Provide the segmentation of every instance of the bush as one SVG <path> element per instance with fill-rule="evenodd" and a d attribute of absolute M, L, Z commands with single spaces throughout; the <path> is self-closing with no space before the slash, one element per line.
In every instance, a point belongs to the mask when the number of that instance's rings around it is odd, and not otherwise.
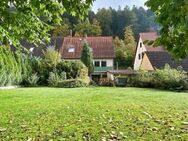
<path fill-rule="evenodd" d="M 83 79 L 87 77 L 88 77 L 88 71 L 86 66 L 80 61 L 60 61 L 62 62 L 58 63 L 56 68 L 59 74 L 61 72 L 66 72 L 67 76 L 67 79 L 76 79 L 78 78 Z"/>
<path fill-rule="evenodd" d="M 154 72 L 139 71 L 137 75 L 129 78 L 129 82 L 128 80 L 129 86 L 138 87 L 142 87 L 155 88 L 171 90 L 175 90 L 179 91 L 187 89 L 188 85 L 188 82 L 187 77 L 185 74 L 185 72 L 180 69 L 173 69 L 168 65 L 167 65 L 163 68 L 165 69 L 158 69 Z"/>
<path fill-rule="evenodd" d="M 128 85 L 128 86 L 135 87 L 150 88 L 154 87 L 153 86 L 153 74 L 152 72 L 142 71 L 143 70 L 139 71 L 138 70 L 137 75 L 131 76 L 129 77 L 127 81 Z"/>
<path fill-rule="evenodd" d="M 39 77 L 36 73 L 34 74 L 33 74 L 29 77 L 26 79 L 26 84 L 24 85 L 28 86 L 32 86 L 31 87 L 37 86 L 38 80 L 39 82 Z"/>
<path fill-rule="evenodd" d="M 40 61 L 38 65 L 40 66 L 38 66 L 39 70 L 38 68 L 38 73 L 40 76 L 40 83 L 44 85 L 47 85 L 48 83 L 48 77 L 49 79 L 50 72 L 54 72 L 56 69 L 57 64 L 61 62 L 61 56 L 58 51 L 57 51 L 53 49 L 47 49 L 45 53 L 44 51 L 44 55 L 43 57 Z"/>
<path fill-rule="evenodd" d="M 55 72 L 50 72 L 49 79 L 48 77 L 48 82 L 49 86 L 57 86 L 59 82 L 64 81 L 62 80 L 66 80 L 66 72 L 61 72 L 60 76 L 57 72 L 53 73 Z"/>
<path fill-rule="evenodd" d="M 164 69 L 162 70 L 157 69 L 153 75 L 153 79 L 154 87 L 157 88 L 173 90 L 181 90 L 185 89 L 185 84 L 183 83 L 186 83 L 186 77 L 185 73 L 181 70 L 171 69 L 169 65 L 166 65 Z"/>
<path fill-rule="evenodd" d="M 68 79 L 70 80 L 65 80 L 58 83 L 57 86 L 57 87 L 66 88 L 73 88 L 84 87 L 88 86 L 87 83 L 86 84 L 83 80 L 75 79 Z"/>
<path fill-rule="evenodd" d="M 57 51 L 54 49 L 48 48 L 44 53 L 43 51 L 44 56 L 43 61 L 46 65 L 50 67 L 55 67 L 60 61 L 61 63 L 61 54 Z"/>
<path fill-rule="evenodd" d="M 20 56 L 16 56 L 13 52 L 11 52 L 10 48 L 6 46 L 0 46 L 0 86 L 15 85 L 21 84 L 20 83 L 22 79 L 22 69 L 20 59 L 21 61 Z"/>
<path fill-rule="evenodd" d="M 99 81 L 99 85 L 102 86 L 107 86 L 114 87 L 115 86 L 115 82 L 112 80 L 108 78 L 101 78 Z"/>

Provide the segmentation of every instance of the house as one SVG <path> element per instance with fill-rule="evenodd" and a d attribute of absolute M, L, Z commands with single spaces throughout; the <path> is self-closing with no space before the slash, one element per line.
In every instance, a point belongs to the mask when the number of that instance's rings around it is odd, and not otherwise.
<path fill-rule="evenodd" d="M 181 61 L 175 61 L 175 59 L 162 47 L 156 47 L 150 46 L 145 43 L 145 41 L 153 41 L 157 39 L 158 37 L 158 36 L 156 32 L 150 32 L 148 33 L 140 33 L 139 35 L 139 39 L 136 50 L 135 54 L 134 65 L 134 70 L 141 70 L 139 69 L 150 71 L 154 71 L 155 69 L 159 69 L 164 68 L 165 65 L 168 64 L 173 68 L 174 68 L 183 67 L 181 68 L 185 71 L 188 71 L 188 57 Z"/>
<path fill-rule="evenodd" d="M 144 43 L 144 41 L 148 41 L 146 40 L 152 41 L 156 40 L 158 37 L 157 33 L 155 32 L 151 32 L 149 33 L 141 33 L 139 34 L 139 38 L 136 49 L 134 63 L 134 67 L 133 65 L 134 70 L 139 70 L 141 66 L 142 61 L 145 54 L 145 52 L 161 52 L 165 51 L 165 49 L 161 47 L 156 47 L 150 46 Z"/>
<path fill-rule="evenodd" d="M 114 65 L 115 53 L 113 43 L 113 37 L 65 37 L 63 43 L 61 50 L 60 48 L 60 52 L 61 54 L 63 59 L 68 60 L 80 60 L 83 46 L 84 42 L 87 42 L 91 48 L 93 55 L 94 72 L 92 74 L 92 78 L 97 81 L 98 80 L 102 77 L 107 77 L 107 72 L 108 70 L 112 70 L 114 69 Z"/>
<path fill-rule="evenodd" d="M 21 43 L 21 45 L 29 51 L 29 53 L 33 55 L 34 56 L 39 57 L 43 56 L 43 52 L 48 48 L 52 48 L 58 50 L 58 52 L 61 47 L 63 43 L 63 37 L 57 36 L 59 37 L 52 37 L 50 38 L 50 42 L 46 42 L 43 44 L 39 44 L 37 47 L 35 44 L 27 42 L 26 40 L 22 40 Z M 15 47 L 11 46 L 12 51 L 15 51 L 16 49 Z"/>

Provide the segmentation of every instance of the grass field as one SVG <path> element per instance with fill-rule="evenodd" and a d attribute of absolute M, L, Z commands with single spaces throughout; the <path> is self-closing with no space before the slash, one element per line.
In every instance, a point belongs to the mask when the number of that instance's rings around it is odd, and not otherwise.
<path fill-rule="evenodd" d="M 82 140 L 104 141 L 113 140 L 160 140 L 188 140 L 188 93 L 178 93 L 148 89 L 128 88 L 90 88 L 68 89 L 42 88 L 19 88 L 21 89 L 9 90 L 0 90 L 0 140 L 26 140 L 30 141 L 35 140 L 69 140 L 73 141 Z"/>

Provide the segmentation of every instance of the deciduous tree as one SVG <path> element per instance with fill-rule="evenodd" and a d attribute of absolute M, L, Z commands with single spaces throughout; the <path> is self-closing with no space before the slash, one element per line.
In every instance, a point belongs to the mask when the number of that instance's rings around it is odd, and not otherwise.
<path fill-rule="evenodd" d="M 90 23 L 89 19 L 87 19 L 83 22 L 79 21 L 80 22 L 76 25 L 75 26 L 74 31 L 75 29 L 75 33 L 78 35 L 83 36 L 86 34 L 89 36 L 100 36 L 102 31 L 101 32 L 101 28 L 98 21 L 95 19 L 94 18 L 92 23 Z"/>
<path fill-rule="evenodd" d="M 72 15 L 76 15 L 82 17 L 87 14 L 87 10 L 90 6 L 92 2 L 92 0 L 79 1 L 71 0 L 18 0 L 1 0 L 0 5 L 0 43 L 5 45 L 9 44 L 13 44 L 15 46 L 19 46 L 20 44 L 20 40 L 24 38 L 31 42 L 35 43 L 39 43 L 43 42 L 44 39 L 48 40 L 48 31 L 55 25 L 59 25 L 61 21 L 61 15 L 65 12 L 71 13 Z"/>
<path fill-rule="evenodd" d="M 155 13 L 157 22 L 162 26 L 161 30 L 160 31 L 160 38 L 155 41 L 155 45 L 157 46 L 161 45 L 163 46 L 169 51 L 177 58 L 183 58 L 187 56 L 188 54 L 188 1 L 186 0 L 147 0 L 146 5 Z"/>

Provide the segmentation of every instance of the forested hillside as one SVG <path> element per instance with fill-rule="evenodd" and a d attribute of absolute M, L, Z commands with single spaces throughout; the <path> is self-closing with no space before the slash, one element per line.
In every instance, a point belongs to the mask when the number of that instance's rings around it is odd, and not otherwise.
<path fill-rule="evenodd" d="M 61 35 L 65 36 L 69 34 L 69 30 L 73 30 L 73 35 L 78 36 L 83 36 L 83 34 L 88 34 L 88 36 L 101 36 L 99 35 L 106 36 L 118 36 L 121 38 L 125 37 L 124 36 L 124 30 L 126 27 L 131 25 L 133 30 L 134 36 L 137 37 L 140 31 L 141 32 L 155 31 L 159 29 L 159 26 L 155 23 L 155 19 L 154 15 L 151 10 L 145 10 L 145 9 L 141 7 L 137 8 L 138 7 L 133 7 L 131 10 L 128 6 L 124 8 L 120 8 L 117 10 L 111 8 L 105 9 L 106 8 L 99 9 L 96 13 L 90 10 L 88 16 L 85 20 L 81 21 L 80 20 L 79 18 L 71 16 L 70 14 L 66 13 L 62 16 L 63 20 L 63 21 L 62 25 L 55 30 L 57 32 L 62 31 L 59 33 L 55 33 L 55 35 Z M 88 29 L 90 30 L 85 30 Z"/>

